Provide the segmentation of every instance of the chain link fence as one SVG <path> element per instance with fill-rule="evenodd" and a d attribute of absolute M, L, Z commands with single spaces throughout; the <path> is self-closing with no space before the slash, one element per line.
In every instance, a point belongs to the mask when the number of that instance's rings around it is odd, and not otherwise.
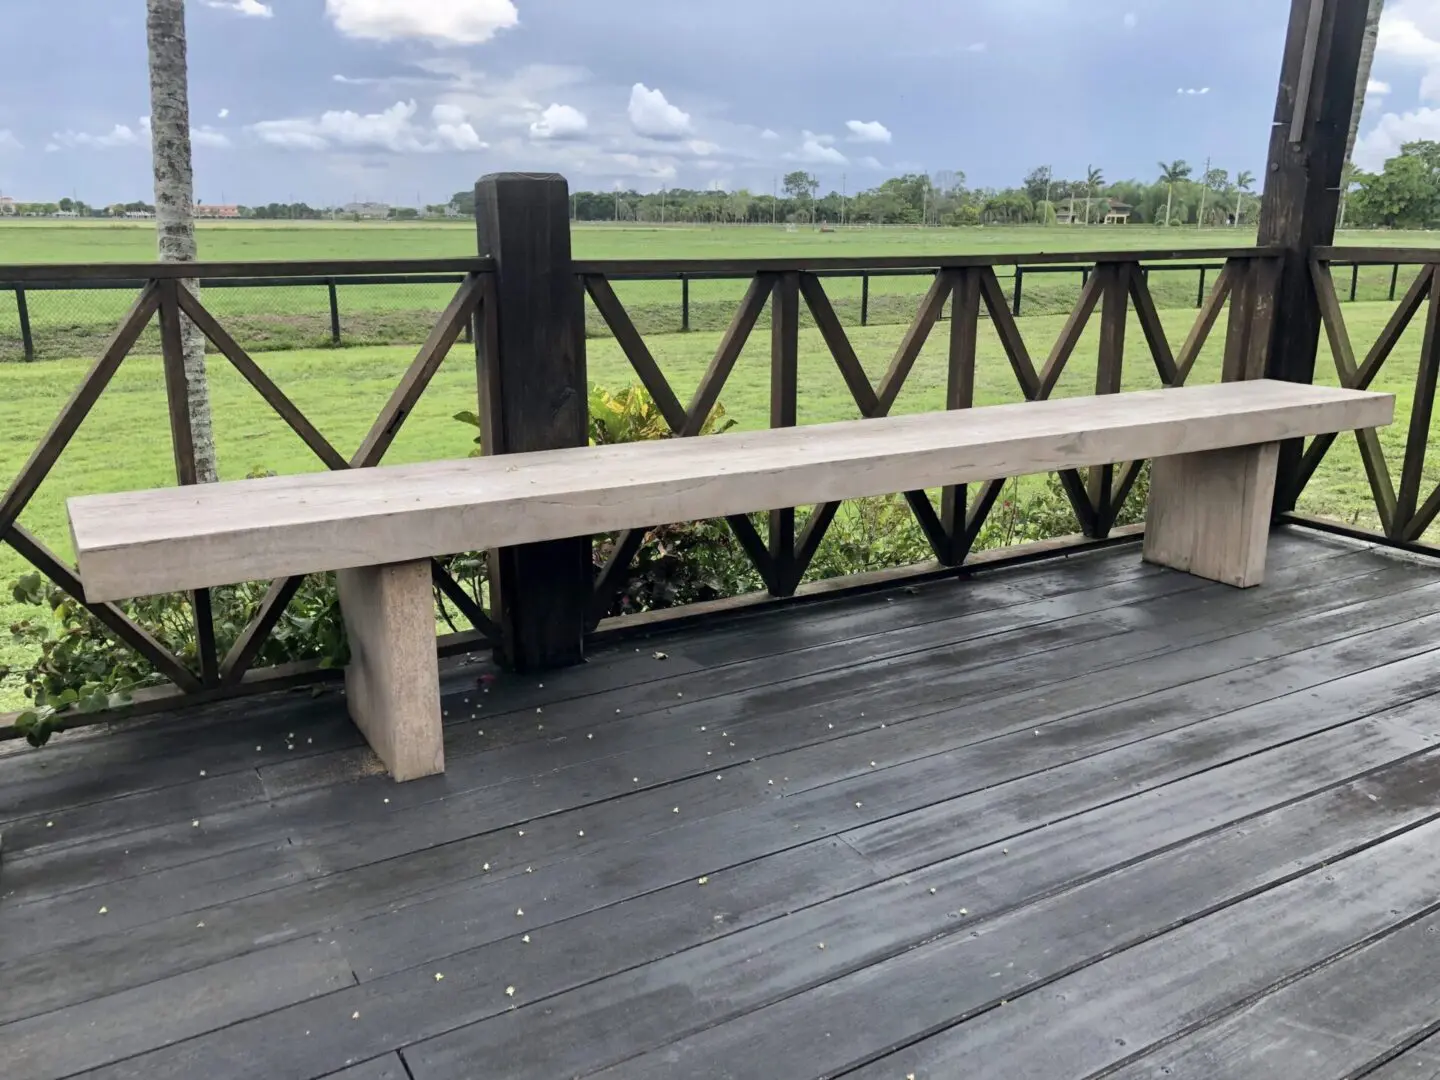
<path fill-rule="evenodd" d="M 202 284 L 203 301 L 247 352 L 286 351 L 359 346 L 416 345 L 423 343 L 460 281 L 456 275 L 228 280 Z M 102 286 L 76 287 L 75 282 L 19 285 L 0 282 L 0 363 L 97 356 L 133 301 L 141 283 L 105 282 Z M 672 274 L 612 280 L 617 293 L 642 336 L 725 330 L 749 284 L 749 275 Z M 842 323 L 848 327 L 909 324 L 934 277 L 931 270 L 820 273 L 824 287 Z M 1080 266 L 999 267 L 1000 281 L 1012 311 L 1018 317 L 1066 314 L 1074 307 L 1090 271 Z M 1219 263 L 1155 266 L 1144 271 L 1158 309 L 1198 308 L 1216 279 Z M 1336 279 L 1342 301 L 1393 301 L 1414 276 L 1397 266 L 1337 267 Z M 609 336 L 609 329 L 587 297 L 586 329 L 591 337 Z M 159 353 L 159 328 L 152 324 L 135 348 L 138 353 Z M 802 322 L 811 326 L 809 311 L 802 305 Z"/>

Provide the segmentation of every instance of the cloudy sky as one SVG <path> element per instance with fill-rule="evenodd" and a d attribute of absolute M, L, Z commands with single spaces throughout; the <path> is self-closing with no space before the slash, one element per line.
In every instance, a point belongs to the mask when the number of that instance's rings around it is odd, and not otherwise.
<path fill-rule="evenodd" d="M 718 186 L 769 190 L 777 173 L 804 166 L 831 188 L 859 189 L 901 170 L 961 170 L 977 185 L 1014 184 L 1031 167 L 1048 163 L 1071 177 L 1097 164 L 1108 178 L 1154 178 L 1157 160 L 1180 158 L 1258 172 L 1263 163 L 1289 0 L 790 0 L 729 0 L 722 4 L 645 0 L 189 0 L 191 87 L 198 197 L 205 201 L 439 201 L 485 172 L 510 169 L 560 171 L 578 188 Z M 0 192 L 35 201 L 73 194 L 93 203 L 148 197 L 148 92 L 142 0 L 4 0 L 4 63 L 0 65 Z M 1440 0 L 1390 0 L 1359 157 L 1373 167 L 1411 137 L 1440 138 Z"/>

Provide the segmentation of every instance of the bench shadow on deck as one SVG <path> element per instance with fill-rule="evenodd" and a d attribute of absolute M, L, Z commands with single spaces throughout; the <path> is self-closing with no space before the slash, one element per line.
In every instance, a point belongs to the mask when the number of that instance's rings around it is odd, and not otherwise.
<path fill-rule="evenodd" d="M 0 1072 L 9 1080 L 68 1077 L 622 1078 L 659 1077 L 1140 1077 L 1431 1078 L 1440 1071 L 1440 880 L 1440 567 L 1299 531 L 1274 536 L 1268 584 L 1245 593 L 1142 565 L 1133 546 L 946 583 L 763 613 L 603 647 L 586 667 L 537 679 L 493 678 L 486 664 L 455 666 L 445 676 L 447 775 L 400 786 L 377 774 L 335 691 L 252 700 L 0 758 Z"/>

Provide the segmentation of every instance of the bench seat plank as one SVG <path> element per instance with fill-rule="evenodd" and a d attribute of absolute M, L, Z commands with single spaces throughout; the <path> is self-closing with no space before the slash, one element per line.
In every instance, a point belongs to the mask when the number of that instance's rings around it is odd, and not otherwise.
<path fill-rule="evenodd" d="M 1047 401 L 681 440 L 595 447 L 72 498 L 69 517 L 87 599 L 94 602 L 322 571 L 410 562 L 436 555 L 622 529 L 1109 463 L 1270 443 L 1309 435 L 1387 425 L 1394 418 L 1392 395 L 1264 381 Z"/>

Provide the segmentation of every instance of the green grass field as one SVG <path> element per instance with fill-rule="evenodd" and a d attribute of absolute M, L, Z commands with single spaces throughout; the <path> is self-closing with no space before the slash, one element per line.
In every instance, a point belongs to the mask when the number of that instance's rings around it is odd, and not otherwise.
<path fill-rule="evenodd" d="M 127 361 L 21 520 L 61 554 L 70 555 L 63 500 L 70 495 L 168 485 L 173 479 L 162 376 L 157 358 L 140 351 Z M 260 357 L 262 365 L 343 453 L 355 448 L 414 352 L 412 346 L 274 350 Z M 237 478 L 258 467 L 289 474 L 317 467 L 312 456 L 222 358 L 210 358 L 218 450 L 224 477 Z M 466 243 L 465 229 L 441 226 L 403 228 L 333 227 L 206 229 L 203 241 L 219 258 L 342 257 L 363 246 L 372 255 L 381 237 L 398 237 L 406 255 L 436 254 L 435 245 Z M 0 477 L 7 481 L 17 473 L 92 359 L 79 356 L 33 364 L 0 364 Z M 402 462 L 457 457 L 468 453 L 474 433 L 450 417 L 475 405 L 474 353 L 458 345 L 404 427 L 388 460 Z M 837 237 L 752 230 L 619 230 L 577 229 L 577 246 L 584 255 L 628 247 L 628 254 L 740 254 L 797 244 L 826 244 Z M 906 239 L 918 250 L 941 251 L 946 235 L 956 243 L 982 240 L 996 250 L 1053 242 L 1057 232 L 1101 247 L 1140 237 L 1142 230 L 975 230 L 947 234 L 878 230 L 836 235 L 851 253 L 903 250 Z M 1375 519 L 1365 476 L 1352 439 L 1340 440 L 1308 491 L 1303 508 L 1372 526 Z M 817 331 L 804 327 L 801 334 L 800 423 L 853 418 L 858 413 Z M 768 424 L 768 336 L 764 316 L 720 400 L 743 429 Z M 35 257 L 33 238 L 59 237 L 68 245 L 99 241 L 87 258 L 138 258 L 149 237 L 135 226 L 91 227 L 36 225 L 0 226 L 0 243 L 21 235 Z M 686 333 L 648 333 L 647 341 L 682 400 L 694 389 L 720 338 L 717 327 Z M 897 413 L 943 408 L 946 332 L 938 326 L 897 402 Z M 1020 400 L 1011 370 L 988 321 L 983 321 L 977 370 L 977 405 Z M 869 374 L 878 379 L 905 330 L 899 322 L 860 328 L 842 295 L 836 303 Z M 1423 321 L 1417 319 L 1375 385 L 1400 395 L 1400 417 L 1409 417 Z M 600 336 L 588 345 L 591 380 L 614 388 L 636 381 L 614 341 Z M 1090 393 L 1095 369 L 1097 318 L 1077 350 L 1056 393 L 1064 395 Z M 1385 303 L 1361 302 L 1344 308 L 1359 353 L 1378 335 L 1392 309 Z M 1127 339 L 1126 389 L 1159 385 L 1143 336 L 1132 318 Z M 1061 329 L 1062 315 L 1036 314 L 1019 320 L 1032 354 L 1043 357 Z M 1182 303 L 1161 306 L 1168 337 L 1177 346 L 1193 323 L 1193 279 Z M 1198 383 L 1217 379 L 1225 326 L 1221 320 L 1191 379 Z M 1403 420 L 1381 436 L 1396 473 L 1405 435 Z M 0 548 L 0 582 L 8 582 L 26 568 L 9 548 Z M 0 686 L 0 711 L 19 703 L 14 679 Z M 1335 381 L 1328 350 L 1322 349 L 1317 380 Z M 0 664 L 24 661 L 15 648 L 0 640 Z M 21 610 L 0 602 L 0 626 L 8 625 Z M 1232 241 L 1229 232 L 1202 234 L 1207 245 Z M 715 296 L 715 308 L 728 316 L 732 296 Z M 1440 461 L 1426 481 L 1440 482 Z M 272 238 L 263 253 L 250 247 Z M 1 246 L 0 263 L 12 260 Z"/>

